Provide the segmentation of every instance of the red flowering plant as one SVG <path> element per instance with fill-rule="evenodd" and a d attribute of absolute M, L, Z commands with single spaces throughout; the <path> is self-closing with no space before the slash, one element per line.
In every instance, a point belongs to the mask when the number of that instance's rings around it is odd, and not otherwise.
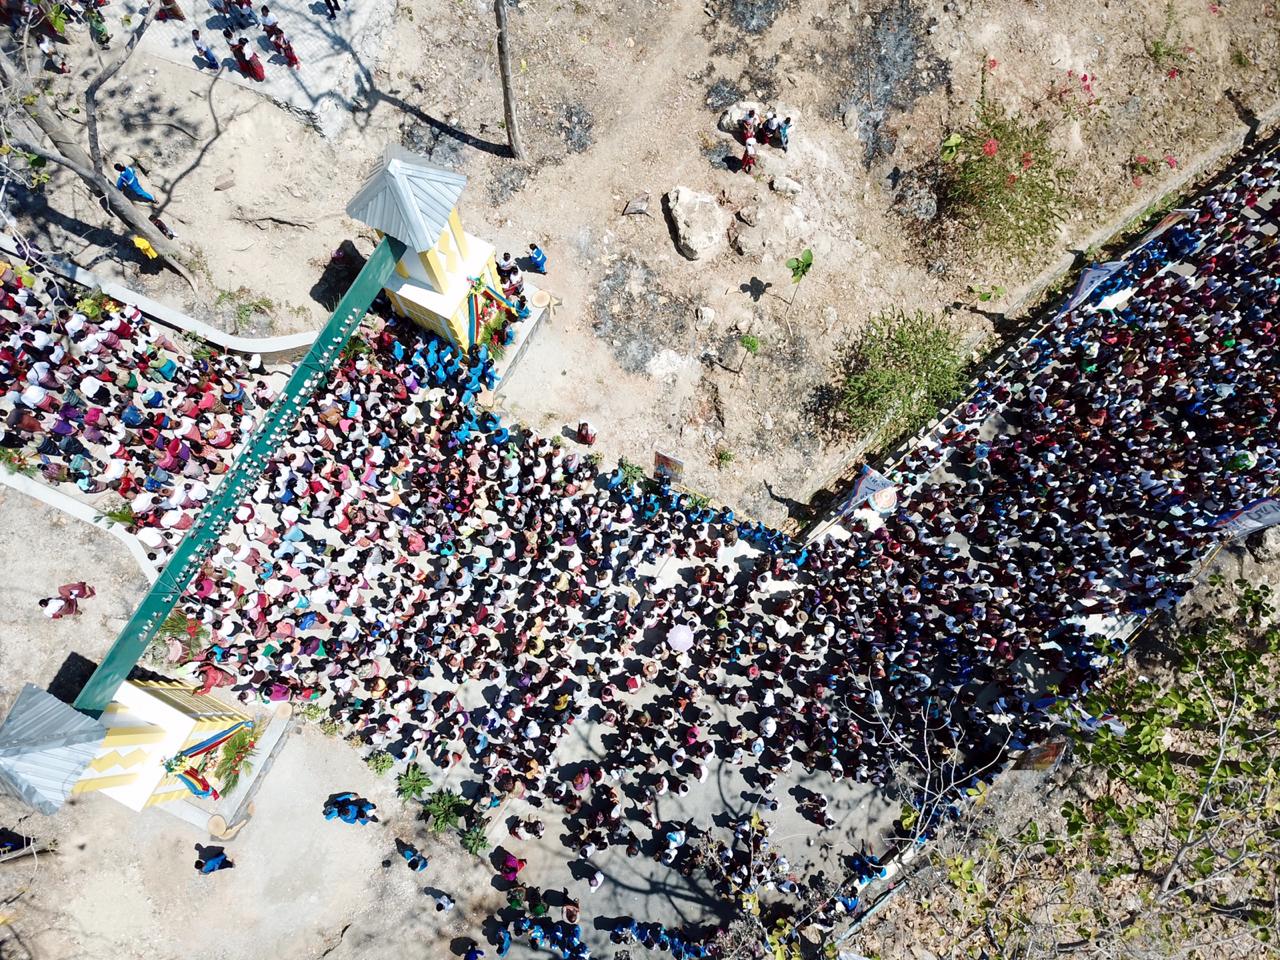
<path fill-rule="evenodd" d="M 1073 69 L 1069 69 L 1062 81 L 1051 81 L 1047 99 L 1061 108 L 1067 117 L 1079 120 L 1101 112 L 1101 99 L 1094 88 L 1098 80 L 1097 75 L 1082 71 L 1078 73 Z"/>
<path fill-rule="evenodd" d="M 1049 124 L 1010 113 L 1005 107 L 986 96 L 985 83 L 970 124 L 950 134 L 941 144 L 942 177 L 940 197 L 945 213 L 971 228 L 979 241 L 1021 257 L 1030 256 L 1052 234 L 1065 215 L 1067 197 L 1065 187 L 1070 175 L 1049 143 Z"/>
<path fill-rule="evenodd" d="M 1166 154 L 1162 157 L 1150 156 L 1146 154 L 1136 154 L 1126 162 L 1125 169 L 1126 173 L 1135 187 L 1141 187 L 1146 177 L 1156 175 L 1162 168 L 1176 169 L 1178 162 L 1175 156 L 1171 154 Z"/>

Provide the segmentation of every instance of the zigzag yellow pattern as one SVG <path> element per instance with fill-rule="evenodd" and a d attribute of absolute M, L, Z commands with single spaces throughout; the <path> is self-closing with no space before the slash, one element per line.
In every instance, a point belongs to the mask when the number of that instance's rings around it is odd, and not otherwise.
<path fill-rule="evenodd" d="M 102 772 L 118 766 L 127 769 L 145 762 L 149 756 L 149 752 L 145 749 L 140 748 L 122 753 L 114 749 L 96 758 L 89 763 L 89 767 L 97 771 Z"/>

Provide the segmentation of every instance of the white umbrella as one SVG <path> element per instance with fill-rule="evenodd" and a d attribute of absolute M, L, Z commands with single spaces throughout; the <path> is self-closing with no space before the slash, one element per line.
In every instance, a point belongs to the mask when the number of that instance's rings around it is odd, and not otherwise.
<path fill-rule="evenodd" d="M 693 631 L 688 625 L 678 624 L 669 629 L 666 639 L 670 648 L 678 652 L 686 652 L 692 647 L 694 639 Z"/>

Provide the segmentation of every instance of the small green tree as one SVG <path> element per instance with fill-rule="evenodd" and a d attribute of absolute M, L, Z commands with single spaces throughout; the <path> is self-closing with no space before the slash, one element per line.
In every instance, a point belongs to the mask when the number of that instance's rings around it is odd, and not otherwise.
<path fill-rule="evenodd" d="M 434 783 L 417 762 L 411 762 L 397 777 L 397 792 L 401 799 L 406 801 L 420 799 Z"/>
<path fill-rule="evenodd" d="M 790 271 L 794 289 L 791 297 L 784 312 L 784 322 L 798 295 L 800 285 L 812 268 L 814 259 L 811 249 L 806 248 L 796 257 L 791 258 L 786 261 L 786 266 Z"/>

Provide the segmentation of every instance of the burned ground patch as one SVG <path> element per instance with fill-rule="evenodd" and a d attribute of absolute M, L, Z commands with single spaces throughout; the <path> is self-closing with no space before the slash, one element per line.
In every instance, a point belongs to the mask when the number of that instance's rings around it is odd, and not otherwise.
<path fill-rule="evenodd" d="M 687 331 L 692 308 L 686 300 L 675 297 L 662 287 L 652 269 L 634 258 L 624 257 L 612 263 L 598 285 L 592 305 L 595 330 L 609 345 L 624 370 L 633 373 L 647 373 L 649 364 L 659 352 L 682 340 Z"/>
<path fill-rule="evenodd" d="M 580 104 L 566 103 L 561 107 L 559 124 L 560 128 L 559 133 L 570 153 L 583 153 L 594 143 L 594 117 L 586 107 Z"/>
<path fill-rule="evenodd" d="M 867 167 L 895 152 L 897 138 L 891 121 L 895 116 L 910 109 L 921 96 L 946 83 L 949 77 L 949 65 L 930 48 L 927 37 L 927 20 L 912 0 L 892 0 L 872 15 L 870 27 L 841 57 L 852 88 L 850 94 L 837 108 L 844 114 L 846 125 L 855 130 L 863 145 L 864 162 Z"/>
<path fill-rule="evenodd" d="M 706 95 L 706 102 L 709 109 L 716 112 L 720 112 L 743 98 L 742 92 L 738 85 L 725 78 L 717 80 L 708 87 Z"/>
<path fill-rule="evenodd" d="M 440 127 L 416 118 L 405 118 L 400 127 L 401 143 L 404 147 L 429 159 L 434 163 L 452 169 L 460 169 L 463 165 L 463 148 L 461 142 Z"/>
<path fill-rule="evenodd" d="M 750 34 L 760 34 L 767 30 L 790 4 L 790 0 L 721 0 L 719 7 L 719 15 L 729 20 L 734 28 Z"/>

